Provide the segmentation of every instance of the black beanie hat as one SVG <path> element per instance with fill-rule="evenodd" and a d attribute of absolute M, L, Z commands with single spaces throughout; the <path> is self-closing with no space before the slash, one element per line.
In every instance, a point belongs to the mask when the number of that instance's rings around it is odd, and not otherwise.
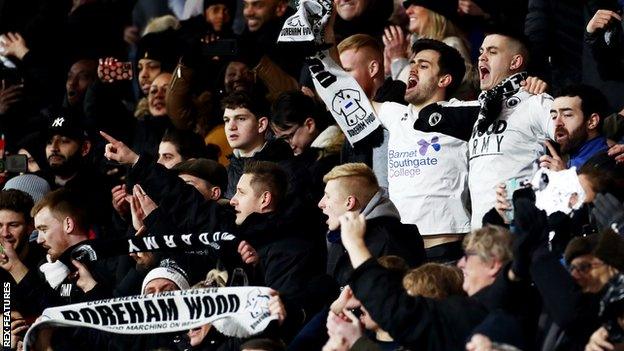
<path fill-rule="evenodd" d="M 179 50 L 177 36 L 175 30 L 171 29 L 168 29 L 160 32 L 148 33 L 139 40 L 137 47 L 137 62 L 141 59 L 150 59 L 160 62 L 162 71 L 172 73 L 177 63 Z"/>

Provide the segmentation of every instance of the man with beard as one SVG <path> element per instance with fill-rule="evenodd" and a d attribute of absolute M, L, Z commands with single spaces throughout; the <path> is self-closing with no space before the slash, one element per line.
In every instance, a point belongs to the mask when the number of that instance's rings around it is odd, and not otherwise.
<path fill-rule="evenodd" d="M 405 96 L 408 106 L 390 102 L 380 103 L 372 102 L 381 123 L 389 132 L 387 168 L 388 174 L 389 196 L 399 210 L 402 223 L 416 224 L 424 240 L 428 260 L 445 262 L 458 260 L 462 255 L 461 240 L 470 229 L 467 201 L 467 184 L 468 168 L 466 154 L 468 133 L 460 133 L 470 129 L 470 119 L 451 117 L 443 120 L 440 114 L 432 114 L 430 118 L 419 118 L 419 111 L 427 106 L 444 100 L 454 92 L 461 82 L 465 69 L 464 63 L 458 51 L 439 41 L 424 39 L 414 43 L 410 75 Z M 328 26 L 326 36 L 332 30 Z"/>
<path fill-rule="evenodd" d="M 580 84 L 566 87 L 554 101 L 550 112 L 555 125 L 555 141 L 561 146 L 559 155 L 548 141 L 548 147 L 551 155 L 544 155 L 540 157 L 540 167 L 546 167 L 552 170 L 561 170 L 571 167 L 579 168 L 592 156 L 608 149 L 607 140 L 601 133 L 603 121 L 608 114 L 606 97 L 597 89 L 591 86 Z M 561 156 L 568 156 L 568 162 L 564 161 Z"/>
<path fill-rule="evenodd" d="M 89 155 L 92 144 L 83 128 L 79 124 L 79 119 L 68 110 L 61 110 L 61 113 L 55 113 L 51 115 L 45 152 L 49 167 L 54 177 L 53 189 L 62 188 L 75 191 L 83 196 L 87 206 L 87 212 L 94 226 L 95 232 L 99 237 L 110 223 L 112 209 L 109 184 L 105 177 L 96 170 L 89 160 Z"/>

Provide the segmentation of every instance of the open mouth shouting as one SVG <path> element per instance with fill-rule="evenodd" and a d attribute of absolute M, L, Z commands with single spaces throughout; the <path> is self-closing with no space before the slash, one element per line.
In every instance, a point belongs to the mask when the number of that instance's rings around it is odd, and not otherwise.
<path fill-rule="evenodd" d="M 488 67 L 484 66 L 479 66 L 479 72 L 480 80 L 483 81 L 489 78 L 490 76 L 490 71 Z"/>
<path fill-rule="evenodd" d="M 406 93 L 409 92 L 413 90 L 417 87 L 418 83 L 418 78 L 416 75 L 410 74 L 410 75 L 407 82 L 407 88 Z"/>

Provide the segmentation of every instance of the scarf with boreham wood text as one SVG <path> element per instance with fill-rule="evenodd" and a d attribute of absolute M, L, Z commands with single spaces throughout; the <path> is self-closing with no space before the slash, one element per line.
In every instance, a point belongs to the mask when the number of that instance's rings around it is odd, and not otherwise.
<path fill-rule="evenodd" d="M 507 78 L 493 88 L 489 90 L 481 92 L 478 98 L 479 103 L 481 105 L 477 122 L 477 127 L 479 132 L 485 132 L 490 125 L 499 117 L 504 99 L 508 98 L 518 92 L 521 87 L 520 83 L 526 79 L 528 75 L 526 72 L 520 72 Z"/>

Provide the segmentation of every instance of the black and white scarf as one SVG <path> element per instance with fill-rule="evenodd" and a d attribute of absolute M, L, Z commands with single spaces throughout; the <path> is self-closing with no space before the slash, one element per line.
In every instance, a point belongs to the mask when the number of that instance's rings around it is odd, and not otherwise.
<path fill-rule="evenodd" d="M 210 323 L 224 335 L 239 337 L 248 337 L 264 331 L 270 322 L 278 318 L 269 311 L 270 288 L 254 286 L 241 287 L 211 288 L 162 292 L 154 295 L 126 296 L 48 308 L 44 310 L 40 318 L 26 333 L 24 350 L 33 349 L 41 329 L 53 327 L 86 327 L 117 334 L 136 335 L 182 332 Z"/>
<path fill-rule="evenodd" d="M 521 87 L 520 83 L 526 79 L 528 75 L 527 72 L 520 72 L 507 78 L 493 88 L 489 90 L 481 92 L 478 98 L 479 103 L 481 105 L 477 122 L 477 127 L 479 132 L 485 132 L 490 125 L 498 118 L 502 109 L 502 104 L 504 100 L 518 92 Z"/>
<path fill-rule="evenodd" d="M 83 241 L 67 249 L 58 260 L 71 266 L 71 260 L 75 259 L 82 262 L 92 262 L 104 258 L 140 252 L 184 252 L 188 254 L 206 255 L 221 258 L 228 250 L 236 254 L 236 248 L 240 240 L 233 234 L 226 232 L 217 232 L 211 233 L 205 232 L 203 233 L 188 233 L 150 234 L 117 239 L 96 239 Z"/>

